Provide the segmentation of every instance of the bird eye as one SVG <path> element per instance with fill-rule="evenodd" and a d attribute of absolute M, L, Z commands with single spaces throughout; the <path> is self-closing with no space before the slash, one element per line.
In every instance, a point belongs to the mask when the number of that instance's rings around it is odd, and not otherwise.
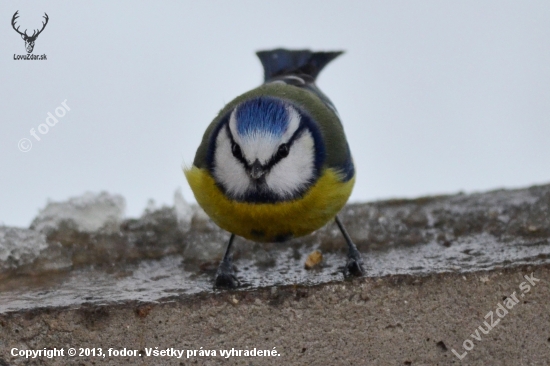
<path fill-rule="evenodd" d="M 277 154 L 278 157 L 282 159 L 283 158 L 287 156 L 288 156 L 289 152 L 289 148 L 287 144 L 281 144 L 279 148 Z"/>
<path fill-rule="evenodd" d="M 243 158 L 241 149 L 239 145 L 235 143 L 233 143 L 232 146 L 232 153 L 234 156 L 235 157 L 240 160 Z"/>

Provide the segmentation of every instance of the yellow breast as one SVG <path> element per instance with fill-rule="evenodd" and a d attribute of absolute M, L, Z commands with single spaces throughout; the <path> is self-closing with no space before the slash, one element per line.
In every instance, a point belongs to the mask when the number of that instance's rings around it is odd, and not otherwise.
<path fill-rule="evenodd" d="M 322 227 L 338 213 L 347 201 L 350 195 L 355 181 L 355 177 L 346 182 L 342 182 L 339 174 L 332 169 L 325 169 L 318 180 L 306 193 L 302 198 L 291 201 L 272 203 L 252 203 L 240 202 L 228 199 L 218 187 L 207 170 L 194 166 L 184 171 L 187 179 L 199 204 L 215 223 L 225 230 L 251 240 L 263 242 L 283 241 L 290 238 L 306 235 Z"/>

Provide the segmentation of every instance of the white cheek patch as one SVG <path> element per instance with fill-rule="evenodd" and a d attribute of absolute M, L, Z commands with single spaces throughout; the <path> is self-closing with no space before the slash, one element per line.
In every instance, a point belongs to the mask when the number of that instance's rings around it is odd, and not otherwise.
<path fill-rule="evenodd" d="M 250 180 L 241 162 L 238 161 L 233 155 L 231 149 L 231 142 L 224 127 L 223 127 L 217 135 L 214 157 L 214 172 L 213 172 L 215 180 L 223 185 L 229 194 L 235 197 L 242 197 L 249 188 Z"/>
<path fill-rule="evenodd" d="M 274 166 L 266 177 L 266 182 L 270 190 L 283 199 L 292 197 L 298 192 L 306 187 L 314 178 L 315 150 L 314 140 L 310 132 L 306 130 L 299 138 L 294 141 L 290 148 L 289 155 Z"/>

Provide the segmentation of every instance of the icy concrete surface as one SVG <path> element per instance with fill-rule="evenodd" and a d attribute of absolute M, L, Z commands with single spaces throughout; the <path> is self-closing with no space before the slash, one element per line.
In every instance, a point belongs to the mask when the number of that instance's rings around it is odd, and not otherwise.
<path fill-rule="evenodd" d="M 177 191 L 174 207 L 149 207 L 139 219 L 121 219 L 122 198 L 104 193 L 72 199 L 64 203 L 49 204 L 29 229 L 0 227 L 0 313 L 42 307 L 77 306 L 84 303 L 103 304 L 136 300 L 147 302 L 188 294 L 212 291 L 212 279 L 229 235 L 215 226 L 200 208 L 189 206 Z M 420 198 L 415 200 L 398 200 L 348 205 L 341 213 L 341 217 L 364 256 L 368 277 L 402 274 L 424 275 L 436 272 L 467 272 L 550 262 L 550 185 L 514 190 L 502 190 L 478 194 Z M 312 235 L 281 244 L 258 244 L 240 239 L 236 241 L 234 255 L 239 277 L 245 286 L 240 291 L 269 286 L 296 285 L 311 285 L 342 280 L 341 267 L 345 260 L 344 242 L 335 224 L 330 224 Z M 304 268 L 305 259 L 313 250 L 321 250 L 324 259 L 319 267 L 309 271 Z M 56 213 L 62 208 L 67 212 L 80 212 L 74 216 Z M 93 224 L 85 223 L 88 216 Z"/>

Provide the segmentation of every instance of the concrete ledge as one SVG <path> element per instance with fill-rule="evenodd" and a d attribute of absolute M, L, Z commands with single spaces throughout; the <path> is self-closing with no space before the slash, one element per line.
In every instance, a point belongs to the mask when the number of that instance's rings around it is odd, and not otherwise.
<path fill-rule="evenodd" d="M 465 273 L 442 273 L 425 276 L 397 275 L 309 286 L 288 286 L 257 289 L 249 291 L 209 293 L 186 295 L 159 303 L 143 303 L 129 302 L 111 306 L 85 305 L 74 308 L 40 309 L 0 314 L 0 365 L 219 365 L 223 364 L 240 365 L 446 365 L 453 364 L 476 365 L 547 365 L 550 361 L 550 264 Z M 70 348 L 101 348 L 104 353 L 110 348 L 137 350 L 143 357 L 66 357 L 27 359 L 9 355 L 12 348 L 35 350 L 54 347 L 66 351 Z M 145 348 L 172 349 L 180 350 L 216 350 L 217 357 L 171 357 L 145 357 Z M 218 350 L 245 349 L 273 350 L 274 346 L 280 357 L 222 357 Z M 486 328 L 484 317 L 491 311 L 498 324 L 486 335 L 479 331 L 480 342 L 470 336 L 480 326 Z M 515 292 L 519 301 L 501 320 L 494 310 Z M 529 283 L 523 276 L 531 275 L 540 280 L 525 293 L 520 287 L 521 282 Z M 469 338 L 473 347 L 460 361 L 451 350 L 464 355 L 463 342 Z"/>
<path fill-rule="evenodd" d="M 88 216 L 117 200 L 105 194 L 75 208 L 72 202 L 55 205 L 77 209 L 82 213 L 78 222 L 64 216 L 38 219 L 29 229 L 0 227 L 0 342 L 0 365 L 280 365 L 550 365 L 550 184 L 522 189 L 347 205 L 340 215 L 365 258 L 367 278 L 344 280 L 340 269 L 345 260 L 344 243 L 338 230 L 331 224 L 311 235 L 282 244 L 262 245 L 241 240 L 235 242 L 235 264 L 244 286 L 236 291 L 213 291 L 212 278 L 228 236 L 198 210 L 194 210 L 177 201 L 174 206 L 147 212 L 139 219 L 108 221 L 95 231 L 88 231 Z M 63 350 L 62 357 L 25 359 L 19 352 L 55 349 Z M 304 269 L 304 261 L 312 250 L 322 250 L 324 260 L 313 270 Z M 174 354 L 155 357 L 146 354 L 168 350 L 183 352 L 181 359 Z M 69 348 L 75 348 L 77 356 L 68 356 Z M 242 350 L 225 357 L 220 352 Z M 257 350 L 269 352 L 269 357 L 257 355 Z"/>

